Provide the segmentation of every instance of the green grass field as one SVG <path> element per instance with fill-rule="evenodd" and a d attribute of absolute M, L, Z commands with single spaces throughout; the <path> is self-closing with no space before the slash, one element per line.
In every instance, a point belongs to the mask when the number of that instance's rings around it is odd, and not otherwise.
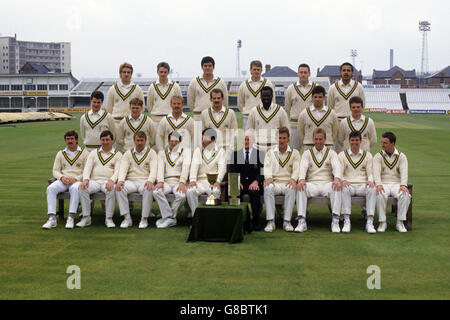
<path fill-rule="evenodd" d="M 383 131 L 392 130 L 397 134 L 397 147 L 409 157 L 409 180 L 414 184 L 413 205 L 413 231 L 401 235 L 395 229 L 395 217 L 389 213 L 387 233 L 371 235 L 364 232 L 364 222 L 359 208 L 354 207 L 351 234 L 332 234 L 329 230 L 331 218 L 327 207 L 311 206 L 307 232 L 302 234 L 284 232 L 278 225 L 275 233 L 253 232 L 238 244 L 203 242 L 186 243 L 190 227 L 184 219 L 174 228 L 157 230 L 152 219 L 149 229 L 139 230 L 140 204 L 136 204 L 133 228 L 124 230 L 106 228 L 100 204 L 96 202 L 92 227 L 81 229 L 65 230 L 63 221 L 58 221 L 58 227 L 51 230 L 40 229 L 46 218 L 45 191 L 56 151 L 64 147 L 63 133 L 70 128 L 79 129 L 79 115 L 70 121 L 40 122 L 26 123 L 0 127 L 0 299 L 450 299 L 450 279 L 448 273 L 450 266 L 449 234 L 450 220 L 450 174 L 448 166 L 450 126 L 450 117 L 438 115 L 398 115 L 372 114 L 379 136 Z M 72 264 L 81 268 L 81 290 L 70 290 L 66 288 L 67 268 Z M 369 290 L 365 284 L 369 275 L 365 272 L 371 264 L 381 268 L 381 290 Z M 121 223 L 116 205 L 115 223 Z M 371 151 L 379 151 L 380 143 Z"/>

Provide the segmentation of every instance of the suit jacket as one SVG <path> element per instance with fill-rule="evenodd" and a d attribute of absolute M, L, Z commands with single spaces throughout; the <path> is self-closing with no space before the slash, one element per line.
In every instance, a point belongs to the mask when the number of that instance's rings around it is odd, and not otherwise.
<path fill-rule="evenodd" d="M 240 173 L 240 180 L 245 190 L 255 180 L 257 180 L 261 189 L 264 181 L 263 168 L 265 156 L 265 153 L 255 148 L 254 147 L 250 156 L 249 164 L 245 164 L 245 154 L 243 149 L 233 152 L 232 157 L 228 162 L 228 172 L 235 173 Z"/>

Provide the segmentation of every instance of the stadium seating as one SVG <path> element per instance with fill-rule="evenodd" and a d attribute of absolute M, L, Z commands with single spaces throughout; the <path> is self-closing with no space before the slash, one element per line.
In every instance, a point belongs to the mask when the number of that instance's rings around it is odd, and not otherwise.
<path fill-rule="evenodd" d="M 369 89 L 364 89 L 366 100 L 366 104 L 365 108 L 370 109 L 378 109 L 399 110 L 403 109 L 401 100 L 400 95 L 399 89 Z"/>
<path fill-rule="evenodd" d="M 422 110 L 450 110 L 450 90 L 446 89 L 411 89 L 406 91 L 406 96 L 409 109 Z"/>

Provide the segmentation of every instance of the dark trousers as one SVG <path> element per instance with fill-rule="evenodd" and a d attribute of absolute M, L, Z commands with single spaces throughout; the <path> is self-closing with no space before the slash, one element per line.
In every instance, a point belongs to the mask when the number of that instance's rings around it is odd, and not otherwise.
<path fill-rule="evenodd" d="M 252 212 L 252 222 L 257 222 L 257 220 L 260 214 L 261 210 L 261 198 L 262 192 L 261 194 L 262 189 L 261 186 L 259 191 L 257 190 L 250 190 L 249 191 L 248 186 L 242 186 L 245 187 L 241 191 L 241 199 L 244 194 L 249 194 Z"/>

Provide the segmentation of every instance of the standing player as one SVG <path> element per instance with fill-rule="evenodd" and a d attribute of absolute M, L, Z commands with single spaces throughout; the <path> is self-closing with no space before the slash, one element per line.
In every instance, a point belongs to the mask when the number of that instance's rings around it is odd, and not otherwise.
<path fill-rule="evenodd" d="M 361 135 L 361 150 L 370 152 L 370 148 L 376 144 L 377 140 L 376 131 L 374 121 L 370 118 L 361 114 L 364 108 L 363 101 L 360 97 L 356 96 L 349 99 L 349 104 L 351 115 L 344 119 L 340 122 L 339 127 L 338 139 L 340 144 L 343 145 L 346 151 L 349 147 L 349 136 L 351 132 L 355 131 L 359 131 Z"/>
<path fill-rule="evenodd" d="M 170 67 L 168 63 L 164 62 L 160 62 L 157 66 L 157 72 L 159 80 L 152 83 L 149 87 L 147 98 L 147 108 L 153 121 L 154 121 L 157 128 L 161 119 L 170 114 L 172 110 L 170 104 L 171 98 L 175 95 L 181 96 L 181 90 L 179 84 L 173 81 L 169 81 L 168 76 L 170 71 Z"/>
<path fill-rule="evenodd" d="M 203 71 L 203 77 L 197 77 L 190 82 L 188 89 L 188 106 L 192 113 L 195 121 L 200 121 L 201 112 L 210 106 L 210 91 L 215 88 L 221 89 L 224 94 L 224 105 L 228 107 L 228 93 L 226 83 L 219 77 L 215 78 L 213 73 L 215 66 L 215 60 L 211 57 L 207 56 L 201 59 L 201 67 Z"/>
<path fill-rule="evenodd" d="M 251 78 L 241 83 L 238 93 L 238 100 L 237 102 L 239 111 L 242 113 L 243 119 L 243 130 L 245 130 L 248 117 L 250 110 L 258 105 L 262 104 L 261 97 L 261 92 L 262 88 L 266 86 L 271 87 L 274 91 L 274 87 L 272 83 L 269 79 L 263 78 L 261 77 L 262 69 L 262 64 L 260 60 L 255 60 L 250 62 L 250 68 Z M 272 102 L 275 103 L 276 101 L 275 96 L 274 94 Z"/>
<path fill-rule="evenodd" d="M 386 132 L 382 134 L 381 144 L 382 150 L 373 157 L 373 171 L 377 195 L 376 204 L 379 220 L 378 232 L 385 232 L 387 227 L 386 216 L 386 210 L 387 200 L 390 195 L 394 197 L 398 200 L 397 220 L 396 229 L 400 232 L 408 232 L 404 226 L 403 221 L 405 221 L 407 216 L 407 212 L 411 200 L 411 196 L 407 187 L 408 179 L 408 161 L 405 154 L 397 150 L 395 146 L 396 142 L 396 137 L 394 133 L 390 132 Z"/>
<path fill-rule="evenodd" d="M 142 131 L 146 134 L 147 140 L 147 145 L 152 148 L 155 144 L 155 140 L 156 132 L 155 125 L 152 119 L 143 113 L 144 107 L 143 99 L 135 98 L 130 100 L 130 104 L 129 108 L 131 112 L 128 116 L 121 120 L 117 128 L 117 143 L 122 151 L 126 151 L 134 147 L 134 141 L 133 137 L 138 131 Z"/>
<path fill-rule="evenodd" d="M 94 91 L 91 95 L 90 102 L 91 106 L 91 110 L 81 116 L 80 121 L 80 131 L 83 142 L 85 147 L 89 151 L 99 148 L 101 146 L 100 139 L 100 133 L 106 130 L 110 130 L 114 136 L 115 130 L 115 126 L 114 121 L 111 115 L 106 111 L 101 109 L 104 97 L 103 93 L 99 91 Z"/>
<path fill-rule="evenodd" d="M 219 89 L 213 89 L 210 94 L 210 99 L 212 106 L 202 111 L 201 115 L 202 127 L 202 131 L 208 128 L 212 128 L 217 130 L 218 135 L 216 143 L 217 143 L 219 147 L 223 147 L 228 153 L 234 151 L 235 147 L 235 138 L 237 134 L 238 127 L 236 117 L 234 111 L 224 105 L 224 93 Z"/>
<path fill-rule="evenodd" d="M 277 138 L 279 128 L 284 127 L 289 127 L 289 120 L 286 111 L 280 106 L 272 102 L 273 100 L 273 88 L 266 86 L 261 91 L 262 108 L 260 104 L 250 111 L 247 125 L 247 129 L 254 131 L 256 139 L 256 148 L 265 152 L 277 146 L 278 141 L 278 136 Z"/>
<path fill-rule="evenodd" d="M 340 66 L 340 71 L 341 79 L 330 86 L 328 96 L 328 107 L 334 110 L 337 116 L 339 122 L 350 115 L 350 111 L 348 102 L 351 97 L 355 96 L 360 97 L 363 101 L 363 105 L 365 105 L 365 96 L 363 88 L 361 84 L 357 81 L 352 79 L 354 70 L 353 66 L 350 63 L 346 62 Z M 343 150 L 343 146 L 337 141 L 335 141 L 335 149 L 337 153 Z"/>
<path fill-rule="evenodd" d="M 129 109 L 130 101 L 135 98 L 139 98 L 140 100 L 144 101 L 144 97 L 143 92 L 140 86 L 132 82 L 131 79 L 133 71 L 133 68 L 131 64 L 124 62 L 126 63 L 121 64 L 119 70 L 120 80 L 116 83 L 110 87 L 107 96 L 107 105 L 106 109 L 113 117 L 117 126 L 122 119 L 129 114 Z"/>
<path fill-rule="evenodd" d="M 321 86 L 316 86 L 312 91 L 312 98 L 313 104 L 301 112 L 298 121 L 298 139 L 303 146 L 305 151 L 310 149 L 314 146 L 313 133 L 317 128 L 321 128 L 326 132 L 327 138 L 327 146 L 332 148 L 333 143 L 337 136 L 338 130 L 338 122 L 336 115 L 332 109 L 324 105 L 326 90 Z"/>
<path fill-rule="evenodd" d="M 56 200 L 58 193 L 69 191 L 70 195 L 69 215 L 65 227 L 68 229 L 73 229 L 74 225 L 74 220 L 77 210 L 79 202 L 79 192 L 78 188 L 81 180 L 86 160 L 89 154 L 89 153 L 84 147 L 83 149 L 78 146 L 78 136 L 77 132 L 73 130 L 68 130 L 64 136 L 66 148 L 58 152 L 55 158 L 53 168 L 53 177 L 58 179 L 47 187 L 48 221 L 41 227 L 45 229 L 50 229 L 57 226 L 56 215 Z"/>
<path fill-rule="evenodd" d="M 97 150 L 91 152 L 88 157 L 83 173 L 83 182 L 79 185 L 80 200 L 82 207 L 82 218 L 80 222 L 75 225 L 78 227 L 85 227 L 91 225 L 91 205 L 90 194 L 102 191 L 105 195 L 105 212 L 106 214 L 105 223 L 108 228 L 114 228 L 115 225 L 112 219 L 115 207 L 115 193 L 114 188 L 117 181 L 119 170 L 119 162 L 122 156 L 120 152 L 115 150 L 113 146 L 114 142 L 114 137 L 111 131 L 107 130 L 100 133 L 101 147 Z"/>
<path fill-rule="evenodd" d="M 159 152 L 163 150 L 167 147 L 168 143 L 168 137 L 170 133 L 174 131 L 178 131 L 181 135 L 183 137 L 182 142 L 182 148 L 192 150 L 194 143 L 193 144 L 194 134 L 194 120 L 183 112 L 183 99 L 181 95 L 174 95 L 171 99 L 171 110 L 173 111 L 161 120 L 157 130 L 156 139 L 156 150 Z"/>
<path fill-rule="evenodd" d="M 290 118 L 290 127 L 292 136 L 290 140 L 293 147 L 300 151 L 302 145 L 298 137 L 298 132 L 297 128 L 299 116 L 303 110 L 312 105 L 312 92 L 316 85 L 315 83 L 309 81 L 310 73 L 310 67 L 306 64 L 299 64 L 298 73 L 299 81 L 290 85 L 286 90 L 285 103 L 285 109 Z"/>

